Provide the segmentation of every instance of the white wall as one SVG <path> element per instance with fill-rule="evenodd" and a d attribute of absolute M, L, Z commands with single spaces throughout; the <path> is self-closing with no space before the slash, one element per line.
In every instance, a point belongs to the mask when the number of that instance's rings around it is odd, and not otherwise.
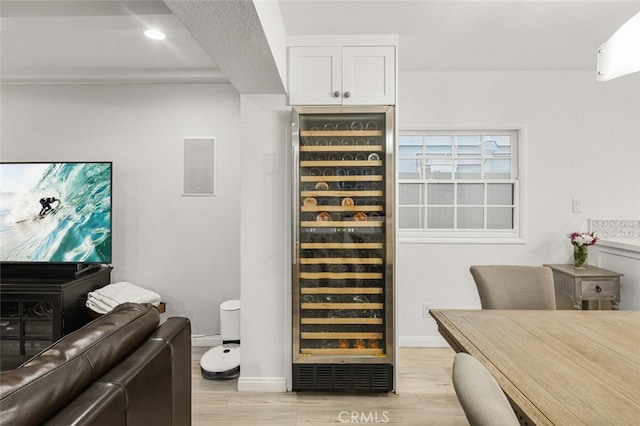
<path fill-rule="evenodd" d="M 397 257 L 399 310 L 398 315 L 400 344 L 422 346 L 442 344 L 433 320 L 422 316 L 422 303 L 429 303 L 435 308 L 480 308 L 479 299 L 468 268 L 473 264 L 526 264 L 561 263 L 570 261 L 571 248 L 566 234 L 575 230 L 587 230 L 589 218 L 637 219 L 640 215 L 640 73 L 604 83 L 596 82 L 594 72 L 404 72 L 399 75 L 399 127 L 436 127 L 526 125 L 526 159 L 526 245 L 440 244 L 399 244 Z M 583 199 L 583 213 L 571 213 L 573 197 Z"/>
<path fill-rule="evenodd" d="M 219 332 L 218 306 L 222 301 L 239 297 L 242 286 L 243 367 L 242 386 L 249 390 L 282 389 L 284 377 L 290 376 L 290 320 L 288 211 L 286 122 L 289 118 L 282 96 L 243 96 L 242 107 L 239 94 L 230 85 L 2 85 L 1 161 L 113 160 L 114 164 L 114 281 L 128 280 L 159 292 L 168 303 L 168 314 L 191 317 L 195 335 Z M 638 184 L 640 177 L 640 74 L 598 84 L 589 72 L 477 72 L 400 73 L 399 128 L 409 125 L 437 126 L 526 124 L 527 132 L 527 243 L 523 245 L 432 244 L 399 244 L 397 258 L 399 339 L 403 345 L 432 345 L 442 343 L 432 320 L 422 317 L 423 302 L 438 308 L 478 308 L 480 303 L 467 267 L 475 263 L 509 263 L 536 264 L 568 261 L 571 252 L 566 233 L 586 227 L 588 218 L 633 218 L 639 216 Z M 181 198 L 181 144 L 183 136 L 215 136 L 217 140 L 217 197 L 208 198 Z M 583 198 L 583 214 L 571 213 L 571 197 Z"/>
<path fill-rule="evenodd" d="M 287 160 L 289 149 L 287 131 L 291 118 L 284 95 L 241 95 L 242 132 L 242 149 L 241 180 L 242 184 L 240 236 L 241 246 L 241 297 L 242 305 L 241 328 L 242 337 L 241 374 L 237 388 L 242 391 L 285 391 L 287 374 L 290 369 L 286 367 L 290 352 L 290 284 L 291 280 L 290 231 L 290 174 Z"/>
<path fill-rule="evenodd" d="M 2 121 L 0 155 L 2 161 L 113 161 L 113 281 L 129 281 L 159 293 L 167 304 L 167 311 L 163 318 L 175 315 L 186 316 L 192 319 L 193 334 L 219 334 L 219 306 L 222 301 L 240 298 L 240 105 L 238 93 L 229 84 L 109 84 L 105 85 L 2 85 Z M 217 195 L 213 197 L 182 197 L 182 139 L 186 136 L 214 136 L 217 144 Z"/>

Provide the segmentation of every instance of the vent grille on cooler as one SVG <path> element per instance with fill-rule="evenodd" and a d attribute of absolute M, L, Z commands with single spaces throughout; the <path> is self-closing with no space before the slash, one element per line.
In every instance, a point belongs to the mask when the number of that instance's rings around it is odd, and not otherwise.
<path fill-rule="evenodd" d="M 356 364 L 352 365 L 338 364 L 293 364 L 293 391 L 311 390 L 330 391 L 361 391 L 388 392 L 393 390 L 393 369 L 391 364 Z"/>

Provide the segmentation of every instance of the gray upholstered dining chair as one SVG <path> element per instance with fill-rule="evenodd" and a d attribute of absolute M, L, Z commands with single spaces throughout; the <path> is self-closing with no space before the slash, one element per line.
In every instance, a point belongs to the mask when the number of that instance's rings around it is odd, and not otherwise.
<path fill-rule="evenodd" d="M 556 310 L 556 294 L 552 270 L 545 266 L 495 265 L 474 265 L 469 268 L 476 284 L 483 309 L 525 309 Z"/>
<path fill-rule="evenodd" d="M 457 354 L 454 359 L 452 378 L 455 391 L 459 401 L 471 426 L 500 426 L 519 425 L 519 422 L 503 391 L 488 370 L 476 359 L 468 354 L 462 352 Z"/>

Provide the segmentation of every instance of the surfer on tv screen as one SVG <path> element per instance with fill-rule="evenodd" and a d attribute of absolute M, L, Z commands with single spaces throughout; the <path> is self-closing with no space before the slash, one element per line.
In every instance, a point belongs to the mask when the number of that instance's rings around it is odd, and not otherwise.
<path fill-rule="evenodd" d="M 48 212 L 54 208 L 51 207 L 51 203 L 57 202 L 59 207 L 61 202 L 60 200 L 55 198 L 56 197 L 44 197 L 46 198 L 41 198 L 39 201 L 42 206 L 42 208 L 38 215 L 38 216 L 43 217 Z"/>

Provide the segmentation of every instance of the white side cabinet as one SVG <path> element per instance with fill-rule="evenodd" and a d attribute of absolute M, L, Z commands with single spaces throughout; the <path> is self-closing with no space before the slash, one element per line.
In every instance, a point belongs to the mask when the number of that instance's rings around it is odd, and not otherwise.
<path fill-rule="evenodd" d="M 289 48 L 289 104 L 294 105 L 395 105 L 395 69 L 395 46 L 297 46 Z"/>

